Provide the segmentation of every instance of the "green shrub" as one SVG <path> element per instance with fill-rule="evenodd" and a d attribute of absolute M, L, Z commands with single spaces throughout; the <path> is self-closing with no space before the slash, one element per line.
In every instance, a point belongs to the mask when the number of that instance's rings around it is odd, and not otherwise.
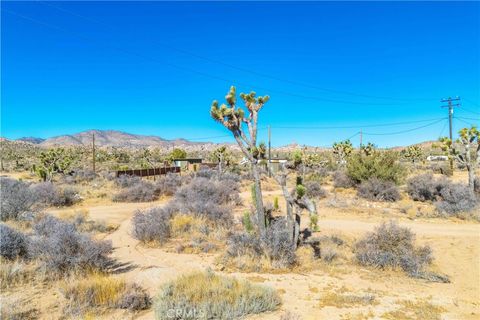
<path fill-rule="evenodd" d="M 366 155 L 362 153 L 356 153 L 350 157 L 347 163 L 347 176 L 353 180 L 354 182 L 358 184 L 371 178 L 376 178 L 380 180 L 394 182 L 395 184 L 399 184 L 404 176 L 405 172 L 404 167 L 398 163 L 398 154 L 390 151 L 376 151 L 369 155 Z"/>
<path fill-rule="evenodd" d="M 170 319 L 235 319 L 242 318 L 250 314 L 256 314 L 277 309 L 281 302 L 280 298 L 273 288 L 252 284 L 245 280 L 241 280 L 231 277 L 220 276 L 210 271 L 198 272 L 181 276 L 175 280 L 164 285 L 155 300 L 154 304 L 155 316 L 157 320 Z"/>
<path fill-rule="evenodd" d="M 245 229 L 248 233 L 251 233 L 253 230 L 253 224 L 251 220 L 250 213 L 247 211 L 245 211 L 242 219 L 242 223 Z"/>

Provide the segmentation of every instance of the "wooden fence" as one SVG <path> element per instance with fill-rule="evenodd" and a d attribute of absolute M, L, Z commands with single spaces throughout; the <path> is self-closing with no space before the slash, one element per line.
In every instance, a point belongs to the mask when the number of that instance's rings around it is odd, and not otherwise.
<path fill-rule="evenodd" d="M 171 173 L 180 173 L 182 168 L 174 166 L 169 167 L 152 168 L 148 169 L 140 169 L 124 170 L 116 171 L 116 177 L 123 175 L 124 175 L 143 177 L 160 175 L 164 175 L 170 172 Z"/>

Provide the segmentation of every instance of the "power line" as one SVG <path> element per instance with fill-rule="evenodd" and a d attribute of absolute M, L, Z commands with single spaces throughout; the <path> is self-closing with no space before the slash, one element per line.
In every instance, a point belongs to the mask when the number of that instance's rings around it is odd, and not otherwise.
<path fill-rule="evenodd" d="M 408 124 L 425 122 L 437 120 L 444 120 L 445 118 L 443 117 L 441 118 L 427 119 L 411 121 L 400 122 L 388 123 L 368 125 L 368 124 L 359 125 L 345 126 L 275 126 L 272 128 L 279 129 L 334 129 L 350 129 L 357 128 L 378 127 L 391 126 Z"/>
<path fill-rule="evenodd" d="M 462 118 L 455 117 L 457 118 L 454 118 L 464 123 L 470 125 L 468 126 L 472 126 L 475 124 L 471 123 L 467 122 L 469 121 L 462 120 Z"/>
<path fill-rule="evenodd" d="M 455 119 L 471 120 L 480 121 L 480 117 L 478 118 L 461 117 L 460 117 L 455 117 Z"/>
<path fill-rule="evenodd" d="M 395 132 L 385 133 L 369 133 L 363 132 L 364 135 L 375 135 L 379 136 L 388 135 L 393 135 L 405 133 L 421 129 L 427 127 L 431 126 L 444 120 L 446 119 L 442 119 L 438 120 L 428 124 L 422 126 L 409 129 Z"/>
<path fill-rule="evenodd" d="M 253 70 L 238 66 L 218 60 L 214 59 L 172 46 L 172 45 L 161 42 L 156 39 L 150 39 L 150 42 L 158 44 L 162 46 L 181 53 L 192 56 L 199 59 L 229 67 L 236 70 L 274 80 L 318 90 L 328 92 L 353 96 L 377 99 L 386 100 L 411 101 L 430 101 L 434 99 L 422 98 L 405 98 L 387 97 L 370 95 L 350 92 L 349 91 L 337 90 L 321 87 L 303 82 L 296 81 L 275 76 L 270 75 Z M 113 26 L 102 21 L 78 14 L 72 11 L 52 4 L 37 0 L 38 3 L 49 6 L 70 14 L 96 23 L 107 27 L 113 30 L 118 29 Z"/>
<path fill-rule="evenodd" d="M 270 89 L 260 86 L 252 86 L 248 84 L 228 79 L 201 71 L 196 70 L 188 67 L 182 66 L 166 61 L 156 59 L 133 51 L 127 50 L 117 46 L 111 45 L 106 45 L 103 41 L 101 45 L 109 47 L 121 52 L 139 57 L 153 62 L 167 65 L 173 68 L 192 73 L 231 84 L 234 83 L 247 87 L 254 87 L 258 89 L 273 93 L 310 100 L 350 105 L 385 106 L 394 106 L 399 104 L 377 103 L 373 103 L 341 100 L 322 98 L 315 96 L 309 96 L 276 89 Z M 67 29 L 50 24 L 18 13 L 4 8 L 3 11 L 24 19 L 64 32 L 69 33 L 81 39 L 99 44 L 97 40 L 75 33 Z"/>
<path fill-rule="evenodd" d="M 442 135 L 445 129 L 448 124 L 448 121 L 445 121 L 444 127 L 443 125 L 441 132 L 440 130 L 439 138 L 440 137 L 442 137 Z"/>

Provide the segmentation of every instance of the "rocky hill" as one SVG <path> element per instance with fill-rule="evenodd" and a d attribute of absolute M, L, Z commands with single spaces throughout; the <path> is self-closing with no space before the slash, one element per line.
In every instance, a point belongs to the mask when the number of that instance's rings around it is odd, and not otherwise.
<path fill-rule="evenodd" d="M 183 139 L 168 140 L 157 136 L 149 135 L 141 135 L 112 130 L 89 130 L 75 134 L 58 136 L 46 139 L 34 138 L 27 138 L 17 139 L 20 141 L 29 142 L 43 147 L 66 146 L 88 146 L 92 144 L 92 138 L 95 134 L 95 144 L 99 147 L 111 147 L 132 148 L 155 147 L 199 147 L 207 145 L 215 145 L 210 142 L 193 142 Z"/>

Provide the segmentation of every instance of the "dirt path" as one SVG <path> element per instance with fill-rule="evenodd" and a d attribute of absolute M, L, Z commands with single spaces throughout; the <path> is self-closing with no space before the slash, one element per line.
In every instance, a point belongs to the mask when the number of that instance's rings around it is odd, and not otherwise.
<path fill-rule="evenodd" d="M 399 272 L 383 272 L 362 268 L 353 264 L 319 270 L 313 270 L 305 274 L 296 273 L 274 274 L 234 274 L 237 276 L 264 283 L 280 290 L 283 301 L 282 310 L 289 310 L 301 315 L 303 319 L 341 319 L 347 315 L 354 316 L 373 314 L 375 319 L 381 319 L 382 314 L 396 309 L 398 300 L 412 300 L 427 298 L 435 304 L 441 305 L 448 311 L 443 314 L 444 319 L 476 319 L 479 313 L 480 263 L 480 223 L 455 223 L 447 220 L 417 221 L 402 220 L 400 223 L 409 227 L 415 232 L 420 243 L 427 243 L 432 246 L 436 258 L 435 267 L 451 277 L 453 283 L 447 284 L 430 283 L 409 278 Z M 115 249 L 113 255 L 119 262 L 132 264 L 133 269 L 119 275 L 142 285 L 154 296 L 163 283 L 189 271 L 214 267 L 215 255 L 176 254 L 157 248 L 146 248 L 130 235 L 131 227 L 130 219 L 136 209 L 147 207 L 153 204 L 116 204 L 89 208 L 91 218 L 121 224 L 117 230 L 105 238 L 111 240 Z M 329 219 L 320 219 L 319 226 L 322 233 L 358 237 L 365 232 L 370 231 L 381 221 L 387 221 L 388 217 L 376 216 L 360 221 L 354 217 L 336 217 L 328 215 Z M 319 301 L 326 292 L 336 292 L 341 290 L 354 294 L 374 293 L 379 304 L 374 306 L 354 306 L 350 308 L 319 307 Z M 250 317 L 254 319 L 278 319 L 281 311 Z M 153 310 L 136 317 L 140 319 L 153 319 Z M 161 201 L 152 205 L 162 205 Z"/>

